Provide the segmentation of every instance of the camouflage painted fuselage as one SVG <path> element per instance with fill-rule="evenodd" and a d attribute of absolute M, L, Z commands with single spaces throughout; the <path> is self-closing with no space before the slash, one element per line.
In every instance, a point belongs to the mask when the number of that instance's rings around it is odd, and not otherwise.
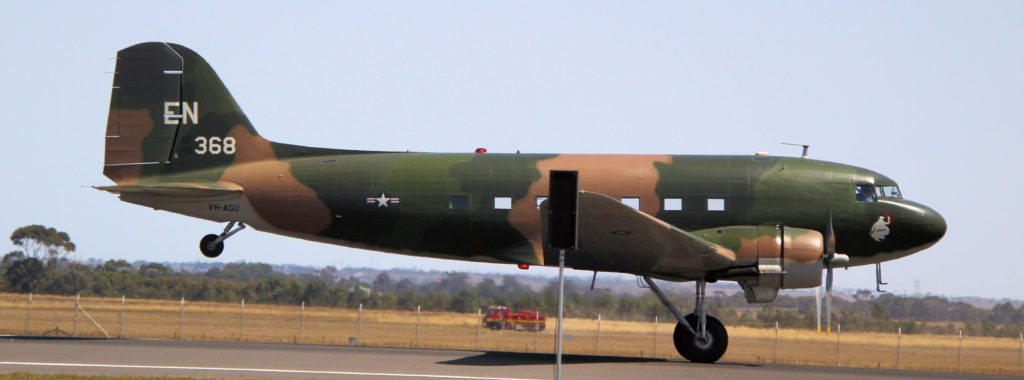
<path fill-rule="evenodd" d="M 823 231 L 828 209 L 833 209 L 838 251 L 850 255 L 852 266 L 893 259 L 924 249 L 941 236 L 941 230 L 926 221 L 936 213 L 925 207 L 903 199 L 880 199 L 875 202 L 855 202 L 854 184 L 894 184 L 891 180 L 870 171 L 839 164 L 791 158 L 743 156 L 675 156 L 386 153 L 350 154 L 250 162 L 223 170 L 203 171 L 181 176 L 167 176 L 148 184 L 194 182 L 233 183 L 246 190 L 228 201 L 200 202 L 187 208 L 193 211 L 166 209 L 216 221 L 242 221 L 269 232 L 367 249 L 432 257 L 545 265 L 537 197 L 547 196 L 547 170 L 559 169 L 580 171 L 580 189 L 620 198 L 638 198 L 640 210 L 684 230 L 692 231 L 742 225 L 779 225 Z M 885 212 L 891 216 L 890 235 L 878 242 L 871 237 L 872 227 Z M 682 211 L 663 211 L 665 199 L 681 199 Z M 466 209 L 452 208 L 450 196 L 465 196 L 469 203 Z M 708 211 L 708 199 L 724 199 L 724 211 Z M 511 209 L 495 209 L 495 198 L 511 197 Z"/>
<path fill-rule="evenodd" d="M 808 159 L 761 156 L 585 155 L 535 154 L 373 152 L 314 148 L 275 143 L 260 137 L 206 62 L 191 50 L 177 45 L 147 43 L 120 51 L 107 130 L 107 150 L 104 173 L 119 185 L 103 189 L 118 193 L 125 201 L 219 222 L 238 221 L 268 232 L 346 246 L 420 256 L 516 264 L 552 265 L 551 252 L 545 252 L 540 204 L 547 191 L 549 170 L 578 170 L 581 190 L 638 203 L 639 210 L 679 229 L 694 233 L 736 251 L 743 242 L 715 229 L 739 226 L 782 226 L 823 232 L 830 209 L 833 215 L 837 251 L 849 255 L 854 266 L 898 258 L 932 246 L 945 232 L 945 223 L 935 211 L 895 195 L 857 201 L 857 185 L 897 186 L 892 180 L 877 173 L 851 166 Z M 651 266 L 625 259 L 610 260 L 588 256 L 585 250 L 569 257 L 568 265 L 580 269 L 647 274 Z M 692 279 L 663 272 L 655 275 L 671 279 Z"/>

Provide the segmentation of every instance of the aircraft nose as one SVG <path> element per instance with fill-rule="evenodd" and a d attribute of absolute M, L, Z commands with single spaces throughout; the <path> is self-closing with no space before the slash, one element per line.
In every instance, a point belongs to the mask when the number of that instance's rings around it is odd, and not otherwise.
<path fill-rule="evenodd" d="M 926 249 L 934 245 L 945 236 L 947 228 L 946 220 L 935 210 L 922 204 L 907 200 L 898 201 L 885 204 L 896 206 L 891 208 L 891 219 L 884 220 L 880 217 L 876 223 L 880 223 L 884 221 L 891 221 L 894 229 L 893 238 L 890 242 L 899 253 L 896 257 L 903 257 Z M 888 218 L 890 212 L 883 211 Z"/>
<path fill-rule="evenodd" d="M 927 244 L 934 244 L 944 237 L 947 230 L 947 224 L 945 220 L 937 211 L 926 206 L 922 206 L 923 212 L 921 231 Z"/>

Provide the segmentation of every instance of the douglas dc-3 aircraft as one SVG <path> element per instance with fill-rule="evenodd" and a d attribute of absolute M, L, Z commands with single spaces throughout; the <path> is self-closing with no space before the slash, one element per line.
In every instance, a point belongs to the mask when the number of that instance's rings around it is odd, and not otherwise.
<path fill-rule="evenodd" d="M 550 170 L 566 170 L 578 172 L 577 248 L 565 255 L 566 266 L 580 270 L 628 273 L 642 277 L 678 320 L 673 340 L 680 355 L 694 362 L 715 362 L 724 354 L 729 340 L 724 326 L 704 310 L 706 282 L 737 281 L 751 304 L 772 302 L 780 289 L 820 287 L 823 268 L 830 292 L 833 268 L 872 264 L 903 257 L 933 246 L 947 231 L 944 219 L 929 207 L 904 199 L 895 181 L 874 171 L 831 162 L 757 154 L 747 156 L 605 155 L 533 154 L 381 152 L 306 147 L 272 142 L 259 135 L 207 62 L 190 48 L 170 43 L 141 43 L 118 52 L 106 133 L 104 174 L 117 184 L 97 188 L 117 194 L 122 201 L 227 224 L 222 233 L 204 236 L 199 244 L 202 254 L 214 258 L 222 252 L 225 240 L 248 225 L 258 230 L 319 242 L 400 254 L 482 262 L 558 266 L 558 252 L 547 244 L 546 215 Z M 695 312 L 684 316 L 668 300 L 652 279 L 696 282 Z"/>

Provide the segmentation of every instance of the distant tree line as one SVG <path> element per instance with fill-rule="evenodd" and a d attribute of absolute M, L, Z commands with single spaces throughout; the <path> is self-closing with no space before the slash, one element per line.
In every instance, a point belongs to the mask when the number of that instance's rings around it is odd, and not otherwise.
<path fill-rule="evenodd" d="M 0 262 L 0 291 L 50 294 L 161 299 L 184 298 L 195 301 L 246 302 L 297 305 L 304 302 L 308 305 L 354 308 L 361 304 L 368 308 L 412 310 L 419 306 L 426 310 L 472 313 L 492 305 L 503 305 L 518 309 L 534 309 L 553 315 L 557 306 L 557 281 L 551 281 L 538 292 L 509 275 L 496 279 L 487 278 L 475 284 L 464 273 L 446 273 L 436 282 L 416 284 L 408 279 L 394 280 L 385 272 L 380 272 L 372 282 L 366 283 L 354 277 L 342 278 L 333 266 L 308 274 L 294 275 L 277 272 L 269 265 L 258 263 L 231 263 L 202 272 L 175 271 L 162 264 L 148 263 L 135 266 L 123 260 L 110 260 L 98 265 L 87 265 L 66 259 L 75 247 L 66 233 L 40 225 L 21 227 L 12 234 L 11 241 L 22 250 L 7 253 Z M 962 329 L 967 335 L 1017 337 L 1024 328 L 1024 308 L 1003 302 L 989 311 L 937 296 L 905 297 L 886 293 L 876 297 L 870 291 L 862 290 L 851 300 L 833 298 L 833 323 L 842 323 L 844 331 L 895 331 L 898 326 L 905 333 L 928 333 L 953 334 Z M 740 291 L 730 295 L 717 291 L 708 296 L 708 312 L 729 325 L 772 327 L 776 321 L 783 327 L 814 329 L 816 325 L 814 297 L 781 296 L 771 305 L 748 305 Z M 568 317 L 595 318 L 600 313 L 604 319 L 651 321 L 657 315 L 660 321 L 670 321 L 673 317 L 653 294 L 638 296 L 590 290 L 587 286 L 571 280 L 565 283 L 566 299 L 565 312 Z M 693 310 L 693 294 L 669 296 L 680 310 Z"/>

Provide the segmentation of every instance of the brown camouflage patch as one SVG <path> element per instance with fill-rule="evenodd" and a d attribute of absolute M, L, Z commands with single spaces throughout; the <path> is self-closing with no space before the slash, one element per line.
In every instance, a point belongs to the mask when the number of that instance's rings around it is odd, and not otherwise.
<path fill-rule="evenodd" d="M 520 199 L 513 204 L 509 217 L 510 224 L 528 239 L 539 262 L 543 264 L 542 227 L 536 204 L 536 196 L 547 196 L 549 188 L 549 171 L 554 170 L 577 170 L 579 174 L 579 190 L 598 193 L 618 199 L 625 197 L 636 197 L 640 199 L 640 210 L 650 215 L 656 215 L 659 209 L 660 197 L 654 192 L 659 179 L 659 173 L 654 166 L 654 162 L 671 163 L 672 158 L 667 155 L 560 155 L 550 159 L 538 161 L 537 168 L 542 176 L 531 184 L 526 197 Z"/>
<path fill-rule="evenodd" d="M 133 164 L 142 162 L 144 157 L 142 142 L 152 132 L 154 125 L 148 109 L 133 110 L 129 109 L 111 109 L 108 116 L 103 174 L 119 185 L 135 183 L 139 180 L 140 172 L 140 166 L 136 165 L 112 166 L 107 165 Z"/>
<path fill-rule="evenodd" d="M 805 230 L 801 229 L 799 233 L 789 233 L 794 229 L 787 229 L 785 247 L 785 259 L 791 261 L 803 263 L 818 261 L 822 259 L 824 249 L 823 240 L 823 235 L 819 232 L 811 230 Z"/>
<path fill-rule="evenodd" d="M 238 123 L 228 135 L 236 139 L 235 163 L 225 169 L 220 180 L 233 182 L 241 185 L 254 210 L 264 219 L 275 227 L 286 231 L 315 234 L 327 228 L 331 222 L 331 213 L 327 206 L 319 199 L 315 191 L 298 181 L 291 171 L 291 163 L 278 160 L 271 147 L 270 141 L 258 135 L 254 135 L 242 125 Z"/>
<path fill-rule="evenodd" d="M 745 259 L 772 258 L 780 258 L 782 245 L 781 239 L 773 235 L 761 235 L 754 239 L 742 238 L 740 245 L 734 252 L 738 258 Z"/>
<path fill-rule="evenodd" d="M 761 235 L 754 239 L 742 238 L 740 247 L 735 252 L 737 257 L 742 259 L 773 258 L 779 258 L 783 253 L 783 244 L 785 244 L 784 249 L 785 260 L 803 263 L 821 260 L 823 250 L 822 235 L 815 231 L 810 231 L 794 234 L 787 231 L 784 242 L 775 236 Z"/>

